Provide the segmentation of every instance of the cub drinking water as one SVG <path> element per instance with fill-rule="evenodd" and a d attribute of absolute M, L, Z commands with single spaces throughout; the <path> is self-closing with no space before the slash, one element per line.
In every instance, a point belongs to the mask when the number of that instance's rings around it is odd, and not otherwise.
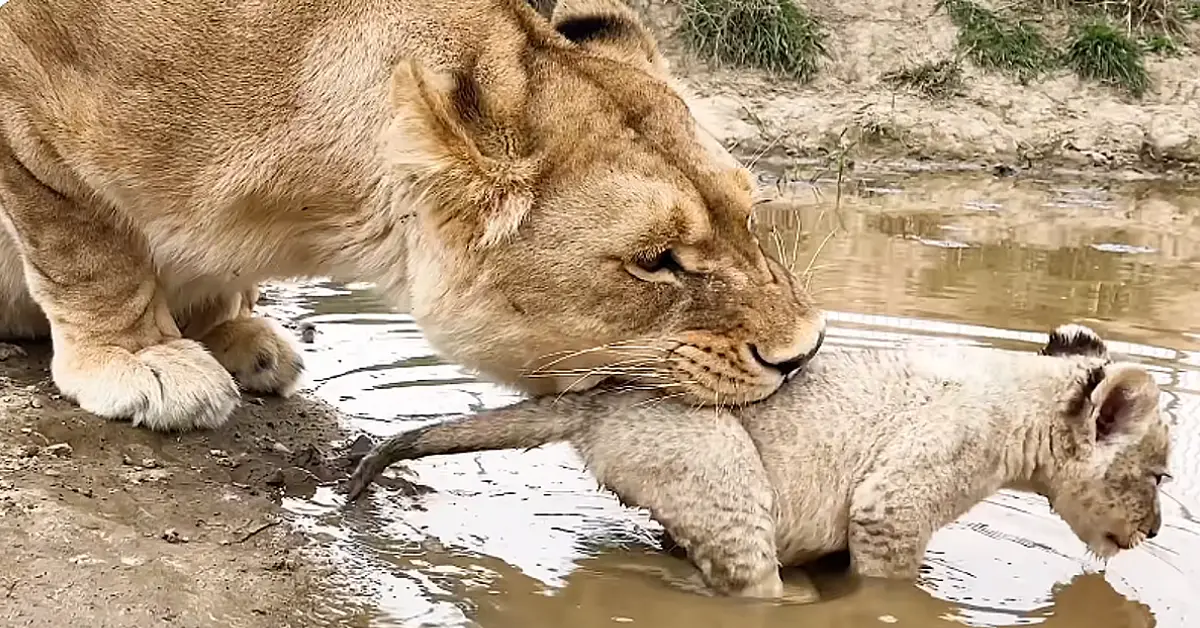
<path fill-rule="evenodd" d="M 707 585 L 721 594 L 776 598 L 783 593 L 778 567 L 802 564 L 827 554 L 849 550 L 853 570 L 866 577 L 914 578 L 932 534 L 1002 487 L 1042 494 L 1090 550 L 1105 559 L 1157 535 L 1161 524 L 1158 487 L 1167 475 L 1170 433 L 1158 409 L 1159 388 L 1146 370 L 1132 363 L 1112 362 L 1104 342 L 1085 326 L 1069 325 L 1056 328 L 1039 355 L 975 348 L 848 350 L 826 349 L 804 371 L 766 400 L 737 408 L 699 409 L 645 392 L 592 392 L 529 399 L 508 407 L 401 433 L 383 442 L 361 461 L 349 483 L 349 499 L 356 500 L 383 469 L 394 462 L 434 455 L 537 446 L 569 440 L 596 478 L 628 505 L 645 507 L 695 564 Z"/>

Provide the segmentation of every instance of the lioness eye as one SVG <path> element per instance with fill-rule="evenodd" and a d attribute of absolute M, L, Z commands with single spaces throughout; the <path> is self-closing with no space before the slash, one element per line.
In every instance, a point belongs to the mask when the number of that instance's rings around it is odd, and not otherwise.
<path fill-rule="evenodd" d="M 1161 485 L 1173 479 L 1171 475 L 1166 473 L 1155 473 L 1154 477 L 1156 485 Z"/>
<path fill-rule="evenodd" d="M 674 255 L 669 248 L 655 255 L 637 259 L 638 266 L 643 270 L 651 274 L 664 271 L 673 272 L 680 272 L 683 270 Z"/>

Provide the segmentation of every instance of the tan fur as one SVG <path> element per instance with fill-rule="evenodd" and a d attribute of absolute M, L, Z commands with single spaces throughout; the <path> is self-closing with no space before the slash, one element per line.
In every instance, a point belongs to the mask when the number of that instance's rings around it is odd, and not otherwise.
<path fill-rule="evenodd" d="M 154 0 L 13 0 L 0 7 L 0 212 L 8 237 L 0 237 L 0 335 L 12 338 L 52 335 L 54 381 L 88 411 L 164 430 L 221 425 L 237 401 L 236 387 L 287 394 L 296 386 L 302 364 L 293 344 L 251 313 L 258 284 L 271 279 L 318 275 L 373 282 L 396 302 L 407 302 L 432 344 L 446 357 L 533 394 L 583 388 L 613 377 L 677 389 L 699 403 L 745 403 L 766 397 L 820 345 L 823 319 L 785 269 L 767 257 L 747 227 L 755 181 L 694 119 L 675 88 L 652 36 L 619 0 L 565 1 L 547 22 L 553 2 L 510 0 L 337 0 L 333 2 Z M 666 250 L 667 268 L 643 268 Z"/>
<path fill-rule="evenodd" d="M 915 578 L 932 534 L 1002 487 L 1042 494 L 1092 552 L 1106 558 L 1156 535 L 1161 525 L 1158 485 L 1166 474 L 1170 447 L 1168 428 L 1158 409 L 1159 389 L 1143 367 L 1110 361 L 1101 341 L 1088 329 L 1074 325 L 1064 330 L 1093 339 L 1080 345 L 1048 343 L 1045 356 L 975 348 L 853 351 L 826 349 L 796 378 L 766 400 L 731 411 L 695 410 L 647 392 L 590 392 L 522 401 L 506 408 L 402 433 L 379 444 L 359 465 L 349 483 L 349 498 L 355 500 L 384 468 L 395 461 L 432 455 L 530 446 L 569 440 L 599 482 L 629 505 L 646 508 L 698 568 L 706 583 L 720 593 L 771 598 L 783 594 L 778 565 L 801 565 L 830 553 L 849 550 L 854 571 L 866 577 Z M 790 597 L 813 599 L 811 589 Z"/>

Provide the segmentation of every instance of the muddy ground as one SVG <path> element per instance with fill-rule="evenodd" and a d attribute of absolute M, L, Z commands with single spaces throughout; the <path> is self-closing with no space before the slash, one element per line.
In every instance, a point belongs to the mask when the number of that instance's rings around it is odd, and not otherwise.
<path fill-rule="evenodd" d="M 333 411 L 313 401 L 246 398 L 231 422 L 221 430 L 171 436 L 98 419 L 59 397 L 49 378 L 49 346 L 26 345 L 29 355 L 0 362 L 0 563 L 0 626 L 116 628 L 158 626 L 252 628 L 320 625 L 321 608 L 330 594 L 318 590 L 323 568 L 318 557 L 306 555 L 303 541 L 280 520 L 279 498 L 284 494 L 310 495 L 317 484 L 345 476 L 346 459 L 335 446 L 344 436 Z"/>

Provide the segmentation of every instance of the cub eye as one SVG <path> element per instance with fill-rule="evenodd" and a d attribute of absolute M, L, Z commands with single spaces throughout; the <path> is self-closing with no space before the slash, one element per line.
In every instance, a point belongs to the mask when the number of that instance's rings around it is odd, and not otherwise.
<path fill-rule="evenodd" d="M 663 272 L 669 272 L 674 273 L 683 271 L 671 249 L 667 249 L 653 256 L 639 257 L 636 261 L 638 267 L 644 271 L 651 274 L 655 274 Z"/>

